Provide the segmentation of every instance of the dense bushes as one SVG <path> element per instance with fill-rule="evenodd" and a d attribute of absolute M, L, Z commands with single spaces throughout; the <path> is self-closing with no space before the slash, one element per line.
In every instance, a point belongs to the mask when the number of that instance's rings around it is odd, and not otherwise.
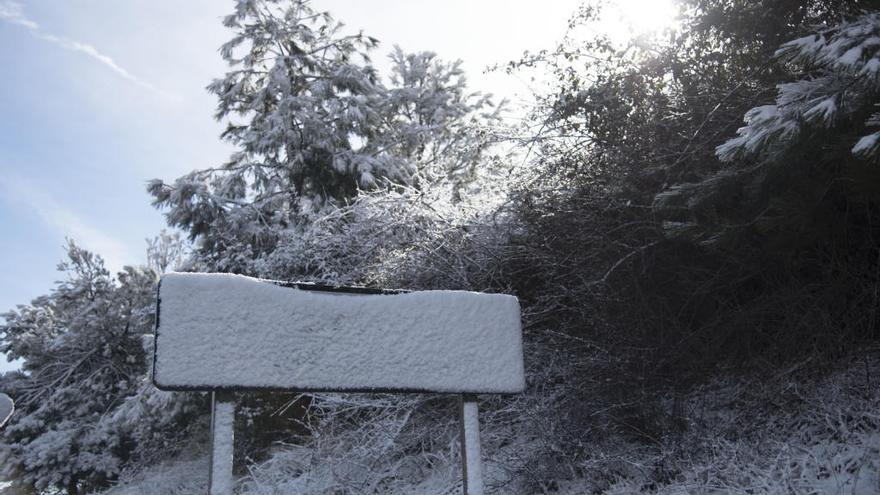
<path fill-rule="evenodd" d="M 557 431 L 553 442 L 565 446 L 545 478 L 557 479 L 560 464 L 582 469 L 596 460 L 571 461 L 598 437 L 627 438 L 664 459 L 676 459 L 681 440 L 688 437 L 690 411 L 683 398 L 691 389 L 732 373 L 748 373 L 758 379 L 806 358 L 814 368 L 826 370 L 875 340 L 878 277 L 878 185 L 875 168 L 855 144 L 866 135 L 878 87 L 871 68 L 878 54 L 872 40 L 878 25 L 871 14 L 837 26 L 846 16 L 856 16 L 861 2 L 748 2 L 685 2 L 684 27 L 664 41 L 615 49 L 599 39 L 542 54 L 558 78 L 557 90 L 543 101 L 542 134 L 531 139 L 538 177 L 513 191 L 522 233 L 511 240 L 516 255 L 508 259 L 509 281 L 527 305 L 526 319 L 536 333 L 562 334 L 553 345 L 579 350 L 567 365 L 581 372 L 567 390 L 568 406 L 558 410 L 559 418 L 577 425 Z M 810 120 L 816 106 L 832 97 L 839 104 L 820 121 Z M 678 472 L 659 470 L 650 486 L 671 482 Z M 789 115 L 790 121 L 759 121 L 760 113 Z M 767 130 L 767 125 L 796 126 L 799 132 Z M 579 21 L 595 22 L 595 10 L 585 9 Z M 749 126 L 733 133 L 744 114 Z M 781 43 L 802 36 L 808 37 L 786 45 L 774 56 Z M 593 413 L 577 415 L 579 406 Z"/>

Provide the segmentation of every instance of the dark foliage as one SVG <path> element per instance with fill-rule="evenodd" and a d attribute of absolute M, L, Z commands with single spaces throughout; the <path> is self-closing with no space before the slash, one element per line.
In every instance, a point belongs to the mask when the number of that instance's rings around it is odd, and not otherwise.
<path fill-rule="evenodd" d="M 543 101 L 537 113 L 542 131 L 532 142 L 541 176 L 517 192 L 518 211 L 526 227 L 510 267 L 517 293 L 525 300 L 535 332 L 557 331 L 580 352 L 585 385 L 579 389 L 583 403 L 603 402 L 607 409 L 586 426 L 565 428 L 558 440 L 576 451 L 598 424 L 658 448 L 669 448 L 686 425 L 677 398 L 695 386 L 730 372 L 766 372 L 809 357 L 828 366 L 880 336 L 876 317 L 880 284 L 880 171 L 850 152 L 857 137 L 866 134 L 864 122 L 875 98 L 868 94 L 862 110 L 830 127 L 805 131 L 794 144 L 768 158 L 741 157 L 724 163 L 716 157 L 716 148 L 732 138 L 747 110 L 773 101 L 778 85 L 811 76 L 810 69 L 773 56 L 783 43 L 854 18 L 870 1 L 683 1 L 683 28 L 659 43 L 616 49 L 597 39 L 543 54 L 557 78 L 557 90 Z M 592 22 L 595 11 L 585 8 L 574 24 Z"/>

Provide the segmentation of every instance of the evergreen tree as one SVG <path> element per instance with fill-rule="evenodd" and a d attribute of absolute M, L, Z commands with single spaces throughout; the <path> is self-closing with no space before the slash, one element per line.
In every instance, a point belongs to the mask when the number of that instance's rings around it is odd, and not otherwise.
<path fill-rule="evenodd" d="M 315 12 L 305 0 L 286 5 L 279 1 L 239 0 L 234 13 L 225 18 L 224 25 L 237 32 L 220 50 L 231 70 L 224 77 L 211 83 L 207 89 L 218 96 L 217 119 L 229 119 L 223 137 L 238 148 L 227 163 L 216 169 L 198 170 L 177 179 L 170 186 L 154 180 L 149 187 L 157 205 L 168 206 L 168 223 L 183 228 L 194 237 L 201 236 L 202 251 L 216 257 L 230 251 L 247 257 L 273 249 L 276 230 L 286 227 L 328 203 L 340 202 L 355 195 L 358 187 L 370 187 L 378 178 L 401 180 L 405 174 L 401 163 L 382 158 L 368 145 L 372 132 L 380 126 L 375 104 L 378 94 L 378 82 L 372 66 L 362 64 L 367 50 L 378 42 L 363 35 L 340 35 L 341 25 L 324 13 Z"/>
<path fill-rule="evenodd" d="M 370 63 L 368 53 L 379 41 L 362 34 L 343 34 L 342 26 L 326 13 L 315 11 L 307 0 L 238 0 L 235 11 L 223 23 L 237 33 L 220 51 L 231 70 L 207 88 L 218 97 L 217 119 L 229 121 L 223 137 L 237 148 L 227 163 L 220 167 L 195 171 L 167 184 L 155 179 L 148 187 L 156 205 L 165 209 L 169 224 L 183 229 L 198 242 L 198 256 L 211 270 L 250 271 L 249 264 L 276 249 L 280 231 L 295 230 L 321 212 L 350 203 L 360 191 L 419 186 L 444 176 L 460 185 L 470 180 L 491 139 L 481 130 L 498 119 L 497 109 L 486 96 L 466 92 L 465 81 L 458 64 L 446 64 L 430 53 L 406 55 L 398 50 L 391 56 L 394 66 L 390 88 L 385 86 Z"/>
<path fill-rule="evenodd" d="M 859 128 L 880 125 L 880 113 L 873 110 L 880 87 L 880 13 L 868 13 L 859 18 L 783 44 L 775 55 L 791 67 L 791 72 L 808 76 L 780 85 L 775 103 L 754 108 L 747 113 L 745 118 L 747 125 L 737 131 L 738 136 L 718 147 L 717 154 L 725 162 L 757 155 L 764 159 L 777 157 L 785 153 L 789 147 L 802 143 L 805 133 L 809 139 L 815 136 L 809 131 L 844 130 L 840 138 L 856 134 L 851 150 L 854 155 L 869 159 L 877 156 L 880 132 L 873 132 L 859 137 Z M 832 137 L 823 133 L 822 138 Z"/>
<path fill-rule="evenodd" d="M 0 476 L 12 480 L 13 488 L 20 491 L 50 492 L 57 490 L 73 495 L 102 486 L 117 475 L 133 450 L 132 439 L 111 420 L 115 409 L 140 386 L 146 367 L 142 336 L 152 331 L 156 274 L 151 271 L 126 266 L 115 278 L 110 276 L 101 258 L 70 242 L 67 247 L 68 259 L 58 266 L 67 278 L 58 283 L 52 293 L 3 315 L 6 321 L 0 328 L 0 351 L 23 360 L 21 371 L 11 372 L 2 378 L 3 386 L 16 401 L 16 414 L 0 435 Z"/>
<path fill-rule="evenodd" d="M 385 143 L 381 147 L 413 164 L 416 172 L 411 182 L 416 188 L 436 187 L 446 180 L 454 189 L 455 199 L 461 199 L 461 189 L 475 180 L 478 174 L 477 169 L 481 164 L 487 168 L 487 149 L 493 144 L 492 133 L 498 125 L 506 103 L 493 104 L 490 95 L 468 91 L 466 77 L 459 61 L 445 62 L 432 52 L 406 53 L 396 46 L 389 56 L 392 63 L 390 83 L 385 92 L 383 118 L 386 125 L 379 137 Z"/>

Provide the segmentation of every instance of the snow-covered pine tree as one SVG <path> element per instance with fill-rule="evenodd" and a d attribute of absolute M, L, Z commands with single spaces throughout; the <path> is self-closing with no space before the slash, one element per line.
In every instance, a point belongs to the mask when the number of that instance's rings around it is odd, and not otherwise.
<path fill-rule="evenodd" d="M 418 188 L 436 186 L 445 179 L 454 189 L 455 199 L 460 199 L 460 189 L 475 179 L 478 166 L 486 161 L 486 151 L 492 143 L 493 129 L 499 125 L 505 102 L 494 104 L 489 94 L 468 91 L 467 80 L 460 61 L 446 62 L 432 52 L 406 53 L 396 45 L 389 57 L 392 63 L 390 83 L 386 91 L 383 117 L 387 128 L 377 137 L 387 143 L 382 147 L 413 164 L 417 174 L 412 184 Z"/>
<path fill-rule="evenodd" d="M 276 0 L 238 0 L 234 13 L 225 18 L 224 25 L 236 31 L 233 38 L 221 47 L 221 54 L 231 70 L 207 86 L 218 98 L 216 118 L 229 121 L 223 137 L 238 149 L 222 167 L 193 171 L 167 185 L 157 180 L 148 185 L 157 205 L 167 207 L 168 223 L 185 229 L 192 237 L 201 236 L 203 252 L 218 258 L 230 250 L 246 257 L 273 249 L 276 230 L 283 228 L 325 205 L 340 202 L 356 194 L 359 187 L 369 187 L 378 179 L 402 180 L 407 175 L 400 162 L 389 161 L 369 146 L 371 134 L 380 127 L 376 103 L 379 94 L 375 72 L 367 62 L 366 51 L 378 42 L 361 34 L 341 35 L 341 25 L 325 13 L 315 11 L 306 0 L 283 2 Z M 218 263 L 217 269 L 231 268 L 236 262 Z"/>
<path fill-rule="evenodd" d="M 101 259 L 70 241 L 67 247 L 68 260 L 58 266 L 68 277 L 59 282 L 53 292 L 3 315 L 5 322 L 0 328 L 0 351 L 24 360 L 21 370 L 0 376 L 1 387 L 16 400 L 16 414 L 0 435 L 0 478 L 11 480 L 14 493 L 65 493 L 73 495 L 104 485 L 117 475 L 134 448 L 124 428 L 112 420 L 114 411 L 126 397 L 133 395 L 140 385 L 146 369 L 142 335 L 151 332 L 153 321 L 153 304 L 156 275 L 151 271 L 126 266 L 115 278 L 110 276 Z"/>
<path fill-rule="evenodd" d="M 363 34 L 347 34 L 329 14 L 316 11 L 308 0 L 238 0 L 234 13 L 223 22 L 237 34 L 220 49 L 231 70 L 207 88 L 218 97 L 217 118 L 229 122 L 223 137 L 237 148 L 226 165 L 191 172 L 169 183 L 153 180 L 148 187 L 156 206 L 165 209 L 169 225 L 181 228 L 198 241 L 197 259 L 212 270 L 253 272 L 251 263 L 276 249 L 280 232 L 295 230 L 323 211 L 350 203 L 361 191 L 425 185 L 441 177 L 460 186 L 473 178 L 474 167 L 483 158 L 491 139 L 484 126 L 497 122 L 499 109 L 484 95 L 468 93 L 459 63 L 446 64 L 430 53 L 407 55 L 397 49 L 392 56 L 393 70 L 389 87 L 384 84 L 370 63 L 368 53 L 379 41 Z"/>

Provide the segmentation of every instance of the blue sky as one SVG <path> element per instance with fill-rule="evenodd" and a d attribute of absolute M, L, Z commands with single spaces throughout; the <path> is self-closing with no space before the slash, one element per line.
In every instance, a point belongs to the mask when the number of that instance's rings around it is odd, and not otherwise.
<path fill-rule="evenodd" d="M 155 236 L 165 224 L 160 212 L 152 208 L 145 190 L 146 181 L 155 177 L 169 180 L 192 169 L 218 165 L 231 149 L 217 138 L 222 126 L 212 119 L 215 101 L 203 88 L 225 70 L 216 49 L 230 36 L 219 20 L 233 8 L 232 0 L 0 0 L 0 188 L 0 313 L 48 292 L 60 275 L 55 268 L 62 257 L 65 236 L 104 256 L 111 269 L 144 261 L 145 238 Z M 474 88 L 512 98 L 527 91 L 521 83 L 506 76 L 480 74 L 486 65 L 515 58 L 524 50 L 548 47 L 563 34 L 567 19 L 577 6 L 577 0 L 554 0 L 537 6 L 527 0 L 369 0 L 314 0 L 314 6 L 383 41 L 374 58 L 382 69 L 385 54 L 396 42 L 406 50 L 433 50 L 446 59 L 462 58 Z"/>

